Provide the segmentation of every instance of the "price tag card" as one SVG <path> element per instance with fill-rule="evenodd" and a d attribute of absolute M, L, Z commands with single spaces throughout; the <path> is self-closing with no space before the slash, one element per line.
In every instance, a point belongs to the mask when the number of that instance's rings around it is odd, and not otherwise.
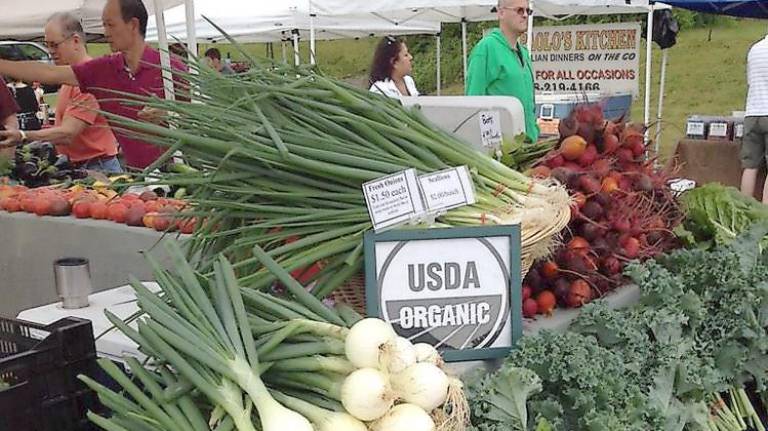
<path fill-rule="evenodd" d="M 473 184 L 468 170 L 466 166 L 461 166 L 419 176 L 418 180 L 423 194 L 427 210 L 431 212 L 435 212 L 472 204 L 476 202 Z"/>
<path fill-rule="evenodd" d="M 501 146 L 502 142 L 502 131 L 500 113 L 497 111 L 480 111 L 478 118 L 480 127 L 481 139 L 482 145 L 488 148 L 497 148 Z"/>
<path fill-rule="evenodd" d="M 718 137 L 722 138 L 727 136 L 728 127 L 728 123 L 718 122 L 711 122 L 709 128 L 709 137 Z"/>
<path fill-rule="evenodd" d="M 687 128 L 686 133 L 689 136 L 704 136 L 704 123 L 695 121 L 693 122 L 689 121 L 687 124 Z"/>
<path fill-rule="evenodd" d="M 405 223 L 425 215 L 425 209 L 422 200 L 415 170 L 409 169 L 404 171 L 374 180 L 363 184 L 363 190 L 369 214 L 372 221 L 374 230 L 378 231 Z"/>

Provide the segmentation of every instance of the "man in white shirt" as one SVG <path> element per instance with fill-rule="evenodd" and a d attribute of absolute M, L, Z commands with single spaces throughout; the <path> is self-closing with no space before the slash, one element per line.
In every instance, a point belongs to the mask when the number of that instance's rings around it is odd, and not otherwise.
<path fill-rule="evenodd" d="M 743 170 L 741 182 L 741 192 L 751 197 L 754 193 L 760 168 L 766 166 L 768 142 L 768 36 L 753 45 L 748 54 L 747 63 L 747 77 L 748 91 L 744 127 L 744 135 L 741 150 L 741 159 Z M 768 181 L 763 186 L 762 202 L 768 205 Z"/>

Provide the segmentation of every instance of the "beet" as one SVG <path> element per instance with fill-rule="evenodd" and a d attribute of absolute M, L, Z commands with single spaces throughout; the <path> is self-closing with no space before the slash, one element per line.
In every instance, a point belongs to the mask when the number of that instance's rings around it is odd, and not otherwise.
<path fill-rule="evenodd" d="M 600 221 L 605 213 L 605 212 L 602 206 L 598 203 L 593 200 L 589 200 L 580 211 L 584 214 L 584 216 L 594 221 Z"/>
<path fill-rule="evenodd" d="M 562 305 L 566 305 L 566 300 L 568 296 L 570 288 L 570 282 L 564 278 L 560 278 L 554 283 L 554 287 L 553 292 L 558 301 Z"/>
<path fill-rule="evenodd" d="M 610 194 L 601 191 L 601 192 L 593 196 L 592 199 L 601 206 L 605 209 L 611 209 L 614 201 Z"/>
<path fill-rule="evenodd" d="M 559 182 L 565 185 L 569 183 L 571 176 L 573 176 L 573 172 L 569 169 L 564 167 L 557 167 L 551 170 L 551 176 Z"/>
<path fill-rule="evenodd" d="M 534 318 L 538 311 L 538 306 L 537 301 L 531 298 L 527 298 L 523 303 L 522 309 L 524 317 L 529 318 Z"/>
<path fill-rule="evenodd" d="M 622 270 L 622 263 L 616 257 L 612 256 L 607 256 L 601 260 L 600 267 L 601 271 L 604 275 L 609 276 L 620 273 Z"/>
<path fill-rule="evenodd" d="M 551 169 L 552 169 L 558 168 L 564 165 L 565 161 L 565 159 L 560 154 L 556 154 L 548 159 L 545 164 Z"/>
<path fill-rule="evenodd" d="M 609 246 L 605 236 L 601 236 L 592 241 L 592 249 L 599 253 L 603 253 L 608 250 L 609 250 Z"/>
<path fill-rule="evenodd" d="M 604 235 L 603 229 L 593 223 L 585 222 L 580 227 L 579 231 L 582 237 L 591 243 L 600 237 Z"/>
<path fill-rule="evenodd" d="M 591 288 L 587 282 L 581 279 L 575 281 L 571 284 L 569 293 L 566 301 L 568 306 L 574 308 L 580 307 L 585 304 L 591 301 L 592 297 Z"/>
<path fill-rule="evenodd" d="M 618 138 L 615 134 L 607 132 L 603 134 L 602 149 L 602 154 L 609 155 L 615 153 L 620 147 L 620 143 Z"/>
<path fill-rule="evenodd" d="M 586 121 L 579 123 L 578 135 L 580 136 L 589 143 L 593 143 L 595 138 L 595 127 L 592 122 Z"/>
<path fill-rule="evenodd" d="M 659 231 L 652 231 L 647 234 L 647 241 L 649 245 L 655 245 L 661 243 L 665 238 L 665 236 L 663 232 Z"/>
<path fill-rule="evenodd" d="M 525 284 L 531 287 L 533 292 L 537 292 L 543 289 L 545 286 L 544 280 L 543 280 L 541 275 L 538 270 L 535 269 L 528 272 L 525 279 Z"/>
<path fill-rule="evenodd" d="M 640 191 L 649 192 L 653 190 L 653 184 L 651 179 L 648 175 L 642 174 L 635 179 L 635 186 L 636 190 Z"/>
<path fill-rule="evenodd" d="M 598 152 L 595 145 L 590 144 L 586 148 L 583 154 L 578 158 L 578 164 L 583 167 L 590 167 L 596 160 L 598 156 Z"/>
<path fill-rule="evenodd" d="M 579 189 L 589 195 L 595 194 L 600 192 L 601 188 L 601 183 L 594 178 L 593 176 L 589 175 L 582 175 L 578 181 Z"/>
<path fill-rule="evenodd" d="M 620 233 L 628 232 L 631 228 L 631 226 L 628 218 L 624 217 L 617 217 L 612 220 L 611 224 L 611 228 Z"/>
<path fill-rule="evenodd" d="M 625 148 L 619 148 L 616 152 L 617 157 L 620 162 L 625 162 L 625 163 L 634 161 L 634 155 L 631 149 Z"/>
<path fill-rule="evenodd" d="M 569 137 L 575 135 L 579 130 L 580 126 L 578 120 L 571 116 L 559 121 L 558 130 L 559 134 L 561 138 Z"/>

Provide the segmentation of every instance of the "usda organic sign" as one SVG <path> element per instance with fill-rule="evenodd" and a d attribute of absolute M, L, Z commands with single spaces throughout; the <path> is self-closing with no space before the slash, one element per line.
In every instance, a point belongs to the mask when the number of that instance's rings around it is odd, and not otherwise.
<path fill-rule="evenodd" d="M 397 333 L 415 343 L 424 342 L 435 346 L 448 361 L 474 360 L 505 356 L 522 333 L 520 286 L 520 227 L 508 226 L 391 231 L 377 234 L 369 232 L 365 239 L 367 315 L 380 317 L 392 323 Z"/>

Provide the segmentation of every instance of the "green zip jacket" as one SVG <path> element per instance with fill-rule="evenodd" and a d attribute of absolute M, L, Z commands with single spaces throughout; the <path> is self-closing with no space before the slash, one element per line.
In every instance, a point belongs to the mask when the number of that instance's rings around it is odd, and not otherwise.
<path fill-rule="evenodd" d="M 512 49 L 500 29 L 496 28 L 480 41 L 473 49 L 469 59 L 468 69 L 465 92 L 469 96 L 512 96 L 518 98 L 524 109 L 526 134 L 534 143 L 538 139 L 539 131 L 535 110 L 533 69 L 530 55 L 526 47 L 517 42 L 517 52 Z"/>

